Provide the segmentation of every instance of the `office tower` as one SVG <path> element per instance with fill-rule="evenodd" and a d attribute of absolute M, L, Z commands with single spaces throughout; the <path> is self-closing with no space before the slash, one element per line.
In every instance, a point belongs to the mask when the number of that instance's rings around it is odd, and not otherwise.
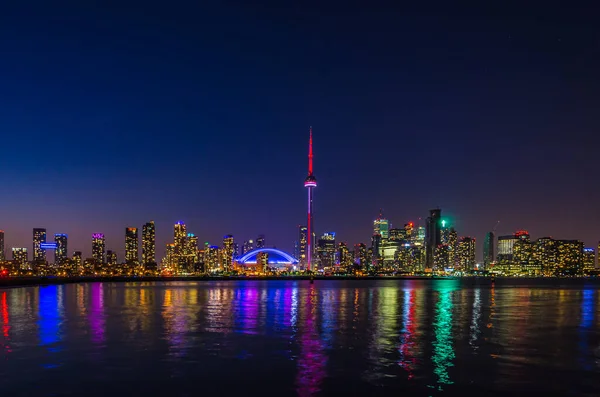
<path fill-rule="evenodd" d="M 299 240 L 298 238 L 299 246 L 299 254 L 298 258 L 301 269 L 307 269 L 307 250 L 308 232 L 306 226 L 299 226 Z"/>
<path fill-rule="evenodd" d="M 136 263 L 139 261 L 138 252 L 138 232 L 137 228 L 133 227 L 127 227 L 125 235 L 125 259 L 127 263 Z"/>
<path fill-rule="evenodd" d="M 241 255 L 244 255 L 249 252 L 253 250 L 254 250 L 254 241 L 252 240 L 245 240 L 242 246 L 242 250 Z"/>
<path fill-rule="evenodd" d="M 82 265 L 82 252 L 80 251 L 75 251 L 73 254 L 73 260 L 74 264 L 77 269 L 80 269 Z"/>
<path fill-rule="evenodd" d="M 194 270 L 194 265 L 199 262 L 198 255 L 199 248 L 198 243 L 198 237 L 192 233 L 188 233 L 186 237 L 184 249 L 182 254 L 179 260 L 180 264 L 180 271 L 186 272 L 190 272 Z"/>
<path fill-rule="evenodd" d="M 206 272 L 210 272 L 213 273 L 219 271 L 219 247 L 215 246 L 206 245 L 203 253 L 204 255 L 204 264 Z"/>
<path fill-rule="evenodd" d="M 415 236 L 414 240 L 414 244 L 424 246 L 425 244 L 426 235 L 426 231 L 425 227 L 421 226 L 420 225 L 417 229 L 417 233 L 413 235 Z"/>
<path fill-rule="evenodd" d="M 259 235 L 256 241 L 256 248 L 260 249 L 261 248 L 265 248 L 265 236 L 263 235 Z"/>
<path fill-rule="evenodd" d="M 554 276 L 575 276 L 583 274 L 583 242 L 576 240 L 556 240 L 557 248 L 557 254 L 556 263 L 557 267 L 555 270 Z"/>
<path fill-rule="evenodd" d="M 94 233 L 92 236 L 92 258 L 98 263 L 105 263 L 105 239 L 104 234 L 100 233 Z"/>
<path fill-rule="evenodd" d="M 403 229 L 393 228 L 389 230 L 389 240 L 394 241 L 402 241 L 406 239 L 406 233 L 405 229 Z"/>
<path fill-rule="evenodd" d="M 67 234 L 55 234 L 54 238 L 56 246 L 55 253 L 55 264 L 61 264 L 65 263 L 68 258 L 68 248 L 67 241 L 68 243 L 68 238 Z"/>
<path fill-rule="evenodd" d="M 256 260 L 256 264 L 257 270 L 259 273 L 263 274 L 267 273 L 268 269 L 268 262 L 269 256 L 268 252 L 261 252 L 257 254 Z"/>
<path fill-rule="evenodd" d="M 186 226 L 183 222 L 179 221 L 174 226 L 174 255 L 178 256 L 182 255 L 185 249 L 187 234 L 187 230 Z"/>
<path fill-rule="evenodd" d="M 583 249 L 583 274 L 585 275 L 589 275 L 595 271 L 595 249 L 593 248 L 587 248 L 587 247 Z"/>
<path fill-rule="evenodd" d="M 388 239 L 389 237 L 389 222 L 387 219 L 383 218 L 383 214 L 381 208 L 380 211 L 378 218 L 373 222 L 374 227 L 373 228 L 373 234 L 376 235 L 380 235 L 382 240 Z"/>
<path fill-rule="evenodd" d="M 368 262 L 367 253 L 367 249 L 365 244 L 363 243 L 359 243 L 354 246 L 354 262 L 358 270 L 362 271 L 366 271 L 367 269 L 367 260 Z"/>
<path fill-rule="evenodd" d="M 402 237 L 403 237 L 404 231 L 403 229 L 390 229 L 390 238 L 382 240 L 380 247 L 380 256 L 379 261 L 380 265 L 384 267 L 385 270 L 394 270 L 394 268 L 398 266 L 398 251 L 404 247 L 405 241 Z M 400 235 L 392 238 L 392 230 L 397 230 L 401 231 Z"/>
<path fill-rule="evenodd" d="M 457 262 L 457 270 L 465 272 L 469 271 L 474 269 L 475 265 L 475 254 L 476 250 L 475 239 L 470 237 L 462 237 L 458 242 L 456 252 Z"/>
<path fill-rule="evenodd" d="M 370 248 L 372 252 L 371 260 L 370 265 L 372 266 L 376 266 L 379 264 L 381 257 L 381 248 L 382 238 L 381 234 L 374 234 L 371 239 L 371 246 Z"/>
<path fill-rule="evenodd" d="M 531 242 L 529 234 L 525 231 L 520 231 L 515 234 L 516 240 L 513 244 L 513 266 L 523 274 L 533 275 L 537 275 L 541 274 L 541 266 L 535 261 L 534 250 L 534 243 Z"/>
<path fill-rule="evenodd" d="M 320 268 L 331 268 L 334 266 L 335 262 L 336 247 L 335 240 L 335 235 L 334 231 L 329 233 L 324 233 L 319 239 L 317 245 L 317 253 L 318 263 Z M 313 265 L 313 269 L 317 268 Z"/>
<path fill-rule="evenodd" d="M 41 245 L 46 242 L 46 229 L 42 228 L 33 228 L 33 262 L 46 262 L 46 253 L 44 249 L 43 249 Z"/>
<path fill-rule="evenodd" d="M 498 245 L 497 262 L 502 265 L 513 262 L 514 252 L 514 245 L 518 238 L 514 235 L 504 235 L 498 237 Z"/>
<path fill-rule="evenodd" d="M 106 263 L 110 266 L 116 266 L 118 263 L 118 259 L 116 251 L 108 250 L 106 252 Z"/>
<path fill-rule="evenodd" d="M 239 244 L 236 242 L 234 242 L 233 247 L 233 253 L 234 259 L 238 257 L 239 255 Z"/>
<path fill-rule="evenodd" d="M 223 267 L 225 272 L 230 272 L 233 268 L 233 263 L 234 257 L 233 253 L 234 237 L 231 235 L 226 235 L 223 239 Z M 262 241 L 264 244 L 264 237 Z M 257 244 L 258 246 L 258 239 Z"/>
<path fill-rule="evenodd" d="M 312 271 L 312 259 L 314 247 L 313 246 L 315 233 L 313 215 L 313 189 L 317 186 L 317 182 L 316 178 L 313 174 L 313 162 L 312 139 L 312 127 L 310 127 L 309 148 L 309 153 L 308 158 L 309 162 L 308 167 L 308 175 L 305 180 L 304 185 L 308 190 L 308 200 L 307 223 L 307 247 L 306 266 L 307 270 Z"/>
<path fill-rule="evenodd" d="M 532 256 L 533 254 L 533 261 L 543 274 L 549 276 L 555 272 L 556 268 L 556 258 L 557 254 L 556 245 L 556 241 L 550 237 L 541 237 L 533 245 Z"/>
<path fill-rule="evenodd" d="M 495 237 L 494 232 L 488 232 L 485 237 L 483 249 L 483 259 L 484 269 L 489 269 L 490 265 L 494 262 L 495 258 Z"/>
<path fill-rule="evenodd" d="M 156 263 L 156 253 L 155 249 L 156 245 L 155 236 L 155 225 L 153 220 L 143 225 L 142 234 L 142 262 L 144 265 Z"/>
<path fill-rule="evenodd" d="M 175 244 L 173 243 L 168 243 L 170 244 L 166 244 L 165 255 L 162 261 L 162 268 L 171 271 L 173 271 L 176 267 L 177 266 L 175 253 Z"/>
<path fill-rule="evenodd" d="M 0 230 L 0 262 L 4 262 L 6 260 L 5 253 L 4 230 Z"/>
<path fill-rule="evenodd" d="M 436 247 L 441 244 L 441 209 L 434 209 L 430 211 L 430 215 L 427 219 L 426 228 L 425 242 L 426 248 L 426 268 L 432 268 L 433 266 L 435 251 Z"/>
<path fill-rule="evenodd" d="M 14 248 L 13 246 L 12 251 L 12 259 L 15 265 L 16 265 L 21 269 L 27 268 L 28 263 L 28 257 L 27 248 Z"/>
<path fill-rule="evenodd" d="M 341 241 L 338 245 L 338 261 L 340 268 L 346 271 L 350 271 L 352 269 L 352 265 L 353 259 L 351 254 L 346 243 Z"/>
<path fill-rule="evenodd" d="M 404 225 L 404 236 L 405 240 L 410 241 L 412 241 L 413 240 L 415 236 L 414 231 L 414 226 L 413 222 L 410 222 Z"/>

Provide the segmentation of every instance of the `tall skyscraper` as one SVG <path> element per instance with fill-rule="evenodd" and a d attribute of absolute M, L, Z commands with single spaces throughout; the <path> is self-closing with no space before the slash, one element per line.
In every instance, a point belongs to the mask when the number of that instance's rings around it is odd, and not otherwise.
<path fill-rule="evenodd" d="M 494 232 L 488 232 L 485 238 L 483 248 L 483 263 L 485 269 L 489 269 L 490 265 L 494 262 L 495 258 L 495 237 Z"/>
<path fill-rule="evenodd" d="M 316 178 L 313 174 L 313 161 L 312 138 L 312 127 L 310 127 L 309 148 L 309 153 L 308 158 L 309 162 L 308 167 L 308 175 L 305 180 L 304 185 L 308 190 L 308 202 L 307 225 L 307 257 L 306 264 L 307 270 L 312 271 L 312 261 L 314 233 L 313 206 L 313 189 L 317 186 L 317 182 Z"/>
<path fill-rule="evenodd" d="M 475 239 L 470 237 L 463 237 L 458 241 L 457 248 L 457 262 L 457 270 L 464 271 L 462 272 L 473 270 L 475 266 L 475 251 L 476 253 Z"/>
<path fill-rule="evenodd" d="M 389 221 L 383 217 L 383 211 L 381 208 L 380 211 L 378 218 L 373 222 L 374 235 L 379 234 L 383 240 L 388 239 L 389 237 Z"/>
<path fill-rule="evenodd" d="M 2 262 L 6 260 L 5 253 L 4 230 L 0 230 L 0 262 Z"/>
<path fill-rule="evenodd" d="M 332 268 L 335 262 L 336 247 L 335 242 L 335 235 L 334 231 L 329 233 L 325 233 L 319 238 L 317 248 L 318 263 L 320 268 Z M 312 267 L 315 268 L 315 266 Z"/>
<path fill-rule="evenodd" d="M 92 258 L 98 263 L 105 263 L 105 239 L 104 234 L 100 233 L 94 233 L 92 236 Z"/>
<path fill-rule="evenodd" d="M 23 269 L 27 267 L 28 257 L 27 248 L 12 248 L 12 259 L 14 262 L 19 268 Z"/>
<path fill-rule="evenodd" d="M 426 268 L 432 268 L 434 263 L 435 249 L 436 251 L 437 246 L 441 244 L 441 209 L 434 209 L 430 211 L 430 215 L 427 219 L 426 228 L 425 242 L 426 246 Z"/>
<path fill-rule="evenodd" d="M 156 256 L 155 249 L 156 245 L 155 238 L 155 225 L 153 220 L 143 225 L 142 234 L 142 262 L 144 265 L 154 263 L 156 263 Z"/>
<path fill-rule="evenodd" d="M 367 270 L 367 266 L 368 258 L 366 245 L 363 243 L 359 243 L 354 246 L 354 262 L 358 270 L 365 271 Z"/>
<path fill-rule="evenodd" d="M 261 234 L 262 235 L 259 235 L 256 241 L 256 248 L 265 248 L 265 236 Z"/>
<path fill-rule="evenodd" d="M 33 228 L 33 262 L 46 262 L 46 254 L 45 250 L 41 246 L 41 244 L 46 243 L 46 229 L 42 228 Z"/>
<path fill-rule="evenodd" d="M 338 262 L 341 268 L 345 270 L 346 271 L 351 271 L 352 265 L 353 260 L 347 245 L 345 242 L 340 242 L 338 245 Z"/>
<path fill-rule="evenodd" d="M 54 237 L 56 245 L 55 254 L 55 264 L 59 265 L 64 263 L 68 258 L 68 248 L 67 241 L 68 243 L 68 238 L 67 234 L 55 234 Z"/>
<path fill-rule="evenodd" d="M 298 258 L 300 265 L 302 269 L 307 269 L 307 250 L 308 232 L 306 226 L 299 226 L 299 234 L 298 243 L 299 247 L 298 249 L 299 253 Z"/>
<path fill-rule="evenodd" d="M 136 263 L 139 261 L 138 252 L 138 232 L 137 228 L 133 227 L 127 227 L 125 231 L 125 256 L 126 262 L 131 263 Z"/>
<path fill-rule="evenodd" d="M 223 239 L 223 252 L 224 256 L 223 267 L 225 272 L 231 271 L 233 267 L 233 253 L 234 237 L 231 235 L 226 235 Z M 264 243 L 264 237 L 263 240 Z"/>

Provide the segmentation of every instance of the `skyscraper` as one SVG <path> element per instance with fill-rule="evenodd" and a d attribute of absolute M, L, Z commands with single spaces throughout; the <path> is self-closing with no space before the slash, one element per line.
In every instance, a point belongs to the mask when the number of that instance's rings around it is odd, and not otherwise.
<path fill-rule="evenodd" d="M 336 247 L 335 242 L 335 235 L 334 231 L 329 233 L 325 233 L 318 239 L 317 253 L 319 266 L 322 270 L 322 268 L 332 268 L 335 262 Z M 315 268 L 315 266 L 312 267 Z"/>
<path fill-rule="evenodd" d="M 366 245 L 363 243 L 359 243 L 354 246 L 354 262 L 358 270 L 363 271 L 367 271 L 367 266 L 368 258 Z"/>
<path fill-rule="evenodd" d="M 27 248 L 12 248 L 12 258 L 15 264 L 16 265 L 21 269 L 23 269 L 27 267 L 28 257 Z"/>
<path fill-rule="evenodd" d="M 231 271 L 233 267 L 233 258 L 234 260 L 233 253 L 234 237 L 231 235 L 226 235 L 223 239 L 223 250 L 224 256 L 223 267 L 225 272 Z M 263 238 L 263 244 L 264 242 L 264 236 Z"/>
<path fill-rule="evenodd" d="M 2 262 L 6 260 L 5 253 L 4 230 L 0 230 L 0 262 Z"/>
<path fill-rule="evenodd" d="M 73 261 L 76 268 L 76 269 L 81 270 L 82 266 L 82 252 L 80 251 L 75 251 L 73 254 Z"/>
<path fill-rule="evenodd" d="M 139 261 L 138 252 L 138 232 L 137 228 L 133 227 L 127 227 L 125 231 L 125 256 L 126 262 L 131 263 L 135 263 Z"/>
<path fill-rule="evenodd" d="M 256 241 L 256 248 L 265 248 L 265 236 L 261 234 L 262 235 L 259 235 Z"/>
<path fill-rule="evenodd" d="M 41 246 L 41 244 L 46 243 L 46 229 L 42 228 L 33 228 L 33 262 L 46 262 L 46 254 L 45 250 Z"/>
<path fill-rule="evenodd" d="M 378 218 L 373 222 L 373 229 L 374 229 L 373 233 L 374 235 L 378 234 L 382 237 L 380 238 L 385 240 L 389 238 L 389 222 L 387 219 L 383 218 L 383 212 L 381 208 L 380 211 Z"/>
<path fill-rule="evenodd" d="M 245 240 L 242 246 L 242 250 L 241 254 L 243 255 L 253 250 L 254 248 L 254 241 L 252 240 Z"/>
<path fill-rule="evenodd" d="M 473 270 L 475 266 L 475 251 L 476 253 L 475 239 L 470 237 L 463 237 L 458 241 L 457 248 L 457 262 L 457 270 L 464 271 L 462 272 Z"/>
<path fill-rule="evenodd" d="M 345 242 L 340 242 L 338 245 L 338 259 L 340 267 L 346 271 L 351 271 L 352 265 L 353 260 L 347 245 Z"/>
<path fill-rule="evenodd" d="M 433 265 L 436 247 L 441 244 L 441 209 L 434 209 L 430 211 L 430 215 L 427 219 L 426 228 L 425 242 L 426 248 L 426 267 L 432 269 Z"/>
<path fill-rule="evenodd" d="M 153 220 L 143 225 L 142 234 L 142 262 L 144 265 L 156 263 L 156 258 L 155 249 L 156 245 L 155 238 L 155 225 Z"/>
<path fill-rule="evenodd" d="M 104 234 L 100 233 L 94 233 L 92 236 L 92 258 L 98 263 L 105 263 L 105 239 Z"/>
<path fill-rule="evenodd" d="M 55 256 L 55 264 L 63 264 L 68 258 L 68 248 L 67 241 L 68 243 L 68 238 L 67 234 L 55 234 L 54 238 L 56 243 Z"/>
<path fill-rule="evenodd" d="M 494 262 L 495 258 L 495 237 L 494 232 L 488 232 L 485 237 L 483 249 L 483 257 L 484 269 L 488 269 L 490 265 Z"/>
<path fill-rule="evenodd" d="M 595 271 L 595 249 L 593 248 L 587 248 L 587 247 L 583 249 L 583 272 L 585 275 L 589 275 L 593 272 Z"/>
<path fill-rule="evenodd" d="M 307 250 L 308 232 L 306 226 L 299 226 L 299 239 L 298 237 L 299 253 L 298 259 L 302 269 L 306 269 L 307 263 Z"/>
<path fill-rule="evenodd" d="M 309 153 L 308 158 L 309 162 L 308 167 L 308 175 L 305 180 L 304 185 L 308 190 L 308 201 L 307 224 L 307 266 L 307 270 L 312 271 L 312 261 L 314 232 L 313 209 L 313 189 L 317 186 L 317 182 L 316 178 L 313 174 L 313 162 L 312 139 L 312 127 L 310 127 L 309 148 Z"/>

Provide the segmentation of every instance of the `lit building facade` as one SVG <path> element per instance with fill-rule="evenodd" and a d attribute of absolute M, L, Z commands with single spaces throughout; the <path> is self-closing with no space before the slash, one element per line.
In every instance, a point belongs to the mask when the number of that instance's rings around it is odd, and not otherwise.
<path fill-rule="evenodd" d="M 156 249 L 155 228 L 155 224 L 153 220 L 143 225 L 142 234 L 142 263 L 145 265 L 152 264 L 156 263 Z"/>
<path fill-rule="evenodd" d="M 234 257 L 234 237 L 231 235 L 226 235 L 223 239 L 223 269 L 226 273 L 233 269 Z M 258 247 L 258 239 L 257 242 L 257 248 L 264 248 L 264 236 L 261 241 L 263 245 L 262 247 Z"/>
<path fill-rule="evenodd" d="M 338 245 L 338 259 L 340 267 L 344 270 L 348 272 L 352 270 L 352 266 L 353 260 L 352 255 L 351 255 L 347 245 L 345 242 L 340 242 Z"/>
<path fill-rule="evenodd" d="M 256 249 L 265 248 L 265 236 L 260 234 L 256 240 Z"/>
<path fill-rule="evenodd" d="M 299 248 L 298 249 L 299 255 L 297 258 L 299 261 L 301 269 L 306 269 L 307 261 L 307 250 L 308 232 L 306 226 L 299 226 L 299 235 L 298 244 Z"/>
<path fill-rule="evenodd" d="M 427 219 L 425 234 L 426 258 L 426 268 L 433 268 L 434 262 L 435 251 L 437 247 L 441 244 L 441 209 L 434 209 L 430 211 L 430 215 Z"/>
<path fill-rule="evenodd" d="M 382 210 L 380 210 L 380 213 L 378 217 L 373 223 L 373 234 L 376 235 L 380 235 L 383 240 L 384 238 L 384 240 L 389 238 L 389 220 L 385 219 L 383 216 Z"/>
<path fill-rule="evenodd" d="M 241 255 L 243 255 L 253 250 L 254 250 L 254 240 L 250 239 L 251 240 L 245 240 L 243 244 L 242 243 L 242 248 Z"/>
<path fill-rule="evenodd" d="M 92 258 L 98 263 L 105 263 L 105 239 L 104 234 L 100 233 L 94 233 L 92 236 Z"/>
<path fill-rule="evenodd" d="M 470 271 L 474 269 L 475 265 L 476 242 L 475 238 L 469 237 L 462 237 L 458 242 L 456 252 L 456 269 L 465 272 Z"/>
<path fill-rule="evenodd" d="M 363 243 L 359 243 L 354 246 L 354 262 L 357 269 L 355 270 L 366 271 L 367 269 L 368 258 L 367 251 L 367 246 Z"/>
<path fill-rule="evenodd" d="M 583 242 L 576 240 L 557 240 L 557 267 L 554 276 L 572 276 L 583 275 Z"/>
<path fill-rule="evenodd" d="M 139 261 L 138 252 L 138 232 L 137 228 L 133 227 L 127 227 L 125 233 L 125 258 L 127 263 L 136 263 Z"/>
<path fill-rule="evenodd" d="M 108 250 L 106 252 L 106 263 L 110 266 L 116 266 L 118 263 L 118 259 L 116 251 Z"/>
<path fill-rule="evenodd" d="M 33 262 L 46 262 L 46 252 L 41 245 L 46 242 L 46 229 L 42 228 L 33 228 Z"/>
<path fill-rule="evenodd" d="M 550 237 L 544 237 L 537 239 L 533 246 L 533 260 L 541 270 L 542 273 L 547 276 L 551 276 L 556 273 L 557 267 L 557 246 L 556 241 Z"/>
<path fill-rule="evenodd" d="M 336 246 L 335 239 L 335 235 L 334 231 L 329 233 L 325 233 L 319 238 L 317 248 L 317 252 L 318 264 L 320 269 L 327 268 L 332 268 L 335 263 Z"/>
<path fill-rule="evenodd" d="M 55 264 L 59 265 L 63 264 L 67 261 L 68 257 L 68 238 L 67 234 L 55 234 L 54 239 L 56 244 L 55 255 Z"/>
<path fill-rule="evenodd" d="M 257 271 L 261 274 L 265 274 L 269 271 L 268 266 L 269 256 L 268 252 L 259 252 L 257 255 L 256 261 L 256 265 Z"/>
<path fill-rule="evenodd" d="M 12 259 L 15 265 L 19 267 L 20 269 L 24 269 L 28 268 L 28 255 L 27 248 L 12 248 Z"/>
<path fill-rule="evenodd" d="M 596 249 L 587 247 L 583 249 L 583 273 L 584 275 L 588 275 L 592 274 L 595 270 L 595 261 L 596 255 L 595 250 Z"/>

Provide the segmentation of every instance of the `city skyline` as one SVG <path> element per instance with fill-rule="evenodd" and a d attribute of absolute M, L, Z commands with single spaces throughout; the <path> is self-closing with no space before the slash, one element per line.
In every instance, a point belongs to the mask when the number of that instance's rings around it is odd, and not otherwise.
<path fill-rule="evenodd" d="M 370 225 L 381 207 L 394 225 L 423 222 L 431 208 L 441 207 L 461 233 L 478 240 L 477 260 L 481 262 L 481 243 L 499 219 L 498 236 L 527 228 L 533 237 L 578 238 L 594 248 L 598 240 L 600 185 L 591 183 L 600 164 L 594 150 L 598 143 L 598 62 L 594 36 L 586 32 L 596 27 L 592 15 L 580 15 L 574 10 L 543 9 L 526 4 L 499 14 L 491 11 L 492 5 L 482 4 L 466 9 L 451 4 L 436 16 L 425 4 L 379 10 L 356 7 L 298 9 L 290 5 L 252 10 L 244 6 L 196 5 L 181 9 L 148 5 L 142 16 L 135 7 L 108 8 L 99 16 L 88 3 L 75 7 L 41 4 L 34 14 L 28 7 L 13 3 L 1 28 L 11 36 L 0 71 L 7 77 L 0 121 L 2 133 L 1 180 L 9 193 L 0 197 L 0 228 L 6 232 L 5 247 L 27 247 L 32 256 L 31 229 L 45 227 L 48 235 L 68 233 L 70 250 L 90 255 L 89 237 L 97 231 L 106 234 L 106 246 L 124 257 L 123 227 L 141 227 L 152 218 L 156 223 L 157 256 L 162 258 L 172 224 L 183 219 L 202 241 L 218 244 L 227 233 L 242 241 L 265 233 L 270 244 L 292 252 L 299 226 L 306 218 L 306 190 L 298 183 L 306 177 L 306 130 L 312 124 L 317 141 L 314 152 L 319 184 L 314 205 L 317 234 L 334 230 L 341 241 L 370 243 Z"/>

